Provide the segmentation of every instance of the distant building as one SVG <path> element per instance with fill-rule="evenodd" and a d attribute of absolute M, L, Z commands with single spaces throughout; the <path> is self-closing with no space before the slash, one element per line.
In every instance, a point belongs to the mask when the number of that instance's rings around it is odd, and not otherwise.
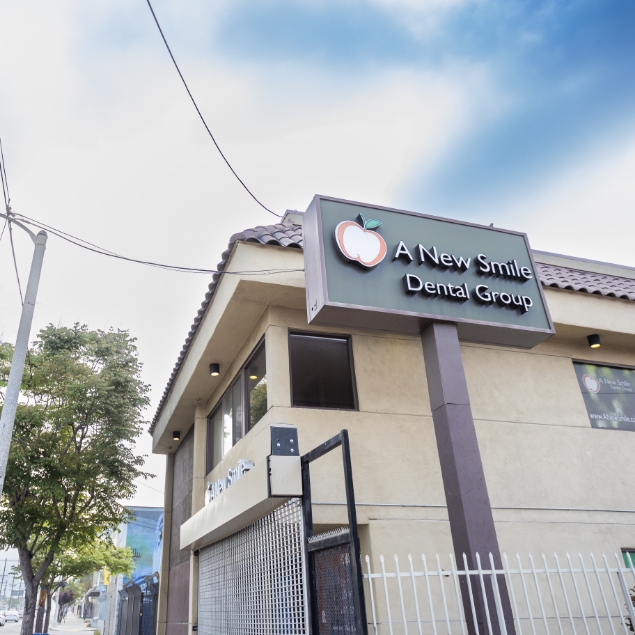
<path fill-rule="evenodd" d="M 134 612 L 137 618 L 145 611 L 138 622 L 125 629 L 127 635 L 137 635 L 142 631 L 147 635 L 153 635 L 152 614 L 156 612 L 156 603 L 152 601 L 152 585 L 148 586 L 148 579 L 160 571 L 163 530 L 163 507 L 137 507 L 130 508 L 135 520 L 121 525 L 113 537 L 116 547 L 128 547 L 132 550 L 135 561 L 135 567 L 130 577 L 120 574 L 110 578 L 105 599 L 106 609 L 103 624 L 90 624 L 99 630 L 104 635 L 117 635 L 121 619 L 125 621 L 132 618 L 132 604 L 128 602 L 131 597 L 137 598 L 139 602 L 143 601 L 143 607 L 139 606 Z"/>

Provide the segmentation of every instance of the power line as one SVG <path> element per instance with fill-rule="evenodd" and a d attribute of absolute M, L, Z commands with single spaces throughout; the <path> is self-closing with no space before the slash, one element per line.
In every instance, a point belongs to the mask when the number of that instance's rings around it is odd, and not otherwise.
<path fill-rule="evenodd" d="M 8 179 L 6 173 L 6 167 L 3 152 L 2 143 L 0 138 L 0 179 L 2 182 L 3 196 L 7 218 L 5 220 L 5 225 L 0 236 L 0 240 L 3 236 L 7 223 L 8 225 L 10 242 L 15 272 L 17 280 L 21 303 L 24 304 L 23 296 L 17 263 L 11 223 L 10 218 L 11 214 L 10 201 L 10 196 L 8 184 Z"/>
<path fill-rule="evenodd" d="M 23 296 L 22 292 L 20 279 L 17 264 L 15 251 L 13 238 L 12 227 L 10 219 L 8 225 L 10 242 L 13 259 L 14 267 L 16 275 L 20 297 L 21 299 L 21 304 L 24 304 Z M 6 215 L 9 216 L 9 214 Z"/>
<path fill-rule="evenodd" d="M 142 481 L 135 479 L 134 482 L 138 484 L 142 485 L 157 492 L 161 494 L 164 494 L 164 491 L 159 490 L 153 487 Z"/>
<path fill-rule="evenodd" d="M 45 229 L 54 235 L 74 245 L 95 253 L 129 262 L 182 273 L 212 274 L 216 273 L 226 275 L 263 275 L 287 272 L 300 272 L 305 270 L 303 268 L 295 269 L 280 268 L 260 270 L 232 271 L 221 271 L 214 269 L 208 269 L 188 267 L 177 265 L 171 265 L 138 259 L 120 255 L 107 249 L 98 246 L 85 240 L 24 215 L 12 212 L 21 222 L 34 226 L 41 229 Z"/>
<path fill-rule="evenodd" d="M 154 20 L 168 52 L 183 84 L 194 107 L 206 130 L 222 158 L 233 174 L 243 187 L 256 203 L 268 212 L 273 215 L 281 218 L 281 215 L 277 214 L 264 205 L 251 191 L 239 176 L 231 165 L 219 146 L 216 140 L 204 118 L 191 92 L 170 48 L 151 4 L 150 0 L 146 0 Z"/>
<path fill-rule="evenodd" d="M 0 177 L 2 181 L 3 193 L 5 207 L 8 211 L 10 203 L 10 195 L 8 185 L 8 179 L 7 179 L 5 163 L 3 153 L 2 142 L 0 138 Z"/>
<path fill-rule="evenodd" d="M 0 243 L 5 232 L 8 222 L 8 214 L 7 216 L 5 219 L 5 220 L 2 231 L 0 234 Z"/>

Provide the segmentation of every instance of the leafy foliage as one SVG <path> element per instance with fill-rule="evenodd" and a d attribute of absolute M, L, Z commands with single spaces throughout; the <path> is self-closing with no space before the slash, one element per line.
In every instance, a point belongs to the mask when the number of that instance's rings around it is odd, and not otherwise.
<path fill-rule="evenodd" d="M 106 531 L 116 527 L 130 515 L 120 501 L 134 495 L 136 478 L 150 476 L 141 471 L 143 458 L 133 454 L 133 444 L 143 427 L 141 412 L 148 402 L 147 395 L 148 388 L 140 379 L 140 366 L 133 338 L 125 331 L 91 331 L 77 324 L 72 328 L 49 326 L 42 330 L 28 355 L 22 385 L 22 401 L 18 406 L 4 489 L 0 503 L 0 548 L 13 547 L 18 549 L 22 573 L 27 587 L 37 586 L 44 577 L 58 550 L 73 549 L 87 557 L 91 554 L 82 552 L 82 545 L 93 545 L 101 539 Z M 7 380 L 11 350 L 6 343 L 0 346 L 0 386 Z"/>
<path fill-rule="evenodd" d="M 128 548 L 115 547 L 108 539 L 99 539 L 93 543 L 80 545 L 79 548 L 59 548 L 45 576 L 51 583 L 55 582 L 56 587 L 70 579 L 76 579 L 88 574 L 105 569 L 114 575 L 120 574 L 131 575 L 135 565 L 132 550 Z"/>
<path fill-rule="evenodd" d="M 266 378 L 263 378 L 251 391 L 249 395 L 250 404 L 249 409 L 250 420 L 249 425 L 250 429 L 267 413 L 267 387 Z"/>

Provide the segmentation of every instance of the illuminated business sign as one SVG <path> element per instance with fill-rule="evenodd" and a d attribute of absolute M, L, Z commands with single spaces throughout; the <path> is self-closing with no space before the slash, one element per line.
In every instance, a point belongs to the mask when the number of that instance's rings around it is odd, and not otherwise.
<path fill-rule="evenodd" d="M 526 236 L 521 233 L 325 197 L 316 196 L 304 217 L 304 240 L 308 319 L 311 324 L 345 325 L 416 333 L 433 320 L 455 322 L 461 339 L 529 348 L 553 334 L 553 327 L 544 299 Z"/>

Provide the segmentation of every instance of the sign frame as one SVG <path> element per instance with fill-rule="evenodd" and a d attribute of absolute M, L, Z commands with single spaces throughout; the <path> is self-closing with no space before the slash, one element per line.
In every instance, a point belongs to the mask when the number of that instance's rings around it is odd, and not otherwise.
<path fill-rule="evenodd" d="M 635 432 L 635 418 L 629 417 L 632 421 L 624 422 L 628 425 L 623 426 L 602 425 L 594 424 L 594 421 L 611 421 L 611 418 L 605 419 L 602 417 L 592 416 L 600 414 L 590 412 L 588 403 L 584 392 L 580 386 L 580 393 L 583 399 L 586 413 L 589 419 L 589 424 L 592 429 L 607 430 L 612 430 L 624 432 Z M 595 361 L 572 358 L 573 367 L 577 382 L 580 383 L 580 379 L 577 366 L 591 366 L 603 368 L 608 368 L 617 370 L 635 372 L 635 366 L 632 366 L 616 363 L 605 362 L 596 360 Z M 628 415 L 624 414 L 621 416 L 625 417 Z"/>
<path fill-rule="evenodd" d="M 461 340 L 529 349 L 555 334 L 555 331 L 542 286 L 537 276 L 535 263 L 526 233 L 493 227 L 404 210 L 316 194 L 304 215 L 303 225 L 306 286 L 307 318 L 310 325 L 366 328 L 376 330 L 385 330 L 417 334 L 434 321 L 455 323 Z M 321 200 L 361 207 L 370 210 L 378 210 L 512 235 L 521 237 L 524 242 L 531 265 L 531 271 L 534 276 L 549 327 L 542 328 L 475 319 L 354 304 L 333 301 L 329 299 L 325 258 L 324 233 L 322 223 Z"/>

